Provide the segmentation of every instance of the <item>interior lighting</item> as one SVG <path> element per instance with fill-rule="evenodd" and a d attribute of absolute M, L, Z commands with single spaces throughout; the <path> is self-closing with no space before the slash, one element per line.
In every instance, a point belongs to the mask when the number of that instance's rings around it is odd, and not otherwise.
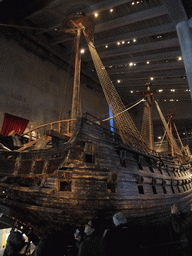
<path fill-rule="evenodd" d="M 55 28 L 55 32 L 56 31 L 59 29 Z"/>
<path fill-rule="evenodd" d="M 122 44 L 125 44 L 125 41 L 122 41 Z"/>
<path fill-rule="evenodd" d="M 161 35 L 157 35 L 157 37 L 158 39 L 162 37 Z"/>
<path fill-rule="evenodd" d="M 133 91 L 130 91 L 130 93 L 133 93 Z"/>
<path fill-rule="evenodd" d="M 178 102 L 178 98 L 176 101 Z"/>
<path fill-rule="evenodd" d="M 171 89 L 171 92 L 175 92 L 175 89 Z"/>
<path fill-rule="evenodd" d="M 137 4 L 139 4 L 139 1 L 137 1 Z"/>
<path fill-rule="evenodd" d="M 165 61 L 168 62 L 168 60 Z"/>
<path fill-rule="evenodd" d="M 132 5 L 136 4 L 134 3 L 136 2 L 132 2 Z"/>
<path fill-rule="evenodd" d="M 146 64 L 150 64 L 149 60 L 148 62 L 147 60 Z"/>
<path fill-rule="evenodd" d="M 129 44 L 130 44 L 130 41 L 126 42 Z"/>
<path fill-rule="evenodd" d="M 163 90 L 161 89 L 159 89 L 158 92 L 163 92 Z"/>
<path fill-rule="evenodd" d="M 150 80 L 154 80 L 154 77 L 151 77 Z"/>
<path fill-rule="evenodd" d="M 182 58 L 180 55 L 178 58 L 179 61 L 183 59 Z"/>
<path fill-rule="evenodd" d="M 115 9 L 110 9 L 111 14 L 114 10 Z"/>
<path fill-rule="evenodd" d="M 86 50 L 82 49 L 80 51 L 81 54 L 85 53 L 85 51 Z"/>
<path fill-rule="evenodd" d="M 170 99 L 170 101 L 174 101 L 174 99 Z"/>
<path fill-rule="evenodd" d="M 117 45 L 120 45 L 120 42 L 117 42 Z"/>
<path fill-rule="evenodd" d="M 129 66 L 133 66 L 133 65 L 132 61 L 130 64 L 129 62 Z"/>
<path fill-rule="evenodd" d="M 136 66 L 136 63 L 134 63 L 134 66 Z"/>
<path fill-rule="evenodd" d="M 108 48 L 108 45 L 105 45 L 105 48 Z"/>
<path fill-rule="evenodd" d="M 95 13 L 94 16 L 97 17 L 98 17 L 98 13 Z"/>
<path fill-rule="evenodd" d="M 114 66 L 109 66 L 109 68 L 112 68 Z"/>
<path fill-rule="evenodd" d="M 166 102 L 166 99 L 163 100 Z"/>
<path fill-rule="evenodd" d="M 138 40 L 134 39 L 133 38 L 133 42 L 136 42 Z"/>
<path fill-rule="evenodd" d="M 158 139 L 161 139 L 161 136 L 159 136 Z"/>
<path fill-rule="evenodd" d="M 117 80 L 117 83 L 120 83 L 121 81 L 122 80 Z"/>

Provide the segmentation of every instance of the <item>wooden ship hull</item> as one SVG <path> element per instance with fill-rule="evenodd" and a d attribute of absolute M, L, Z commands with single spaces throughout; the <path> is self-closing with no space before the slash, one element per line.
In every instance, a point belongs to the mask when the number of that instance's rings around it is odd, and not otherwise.
<path fill-rule="evenodd" d="M 88 39 L 88 45 L 108 103 L 112 111 L 118 133 L 104 126 L 102 122 L 90 116 L 79 117 L 78 93 L 80 81 L 78 69 L 75 73 L 73 101 L 72 120 L 67 120 L 55 122 L 48 125 L 44 125 L 28 133 L 29 142 L 18 150 L 10 150 L 1 144 L 0 151 L 0 210 L 4 217 L 10 220 L 20 227 L 28 229 L 29 234 L 32 229 L 34 234 L 40 236 L 52 230 L 84 225 L 91 217 L 98 216 L 104 221 L 106 227 L 110 227 L 112 223 L 112 216 L 117 212 L 123 212 L 131 225 L 155 225 L 169 222 L 170 208 L 176 201 L 184 210 L 188 210 L 192 199 L 192 177 L 190 161 L 186 161 L 182 153 L 174 142 L 176 154 L 180 157 L 164 157 L 159 155 L 146 144 L 134 125 L 132 120 L 119 97 L 91 41 Z M 79 51 L 79 36 L 82 29 L 86 37 L 91 35 L 93 27 L 89 20 L 83 15 L 78 14 L 72 20 L 71 16 L 65 23 L 72 26 L 71 31 L 77 33 L 77 43 L 76 50 Z M 146 104 L 146 111 L 151 103 L 152 93 L 148 92 Z M 76 66 L 80 67 L 79 54 L 76 54 Z M 34 132 L 36 137 L 31 139 Z M 170 136 L 173 143 L 173 138 Z"/>
<path fill-rule="evenodd" d="M 117 134 L 82 116 L 77 122 L 75 131 L 68 142 L 60 138 L 52 147 L 43 149 L 34 149 L 27 152 L 9 151 L 1 150 L 0 155 L 0 205 L 1 213 L 33 229 L 36 234 L 45 233 L 52 229 L 62 228 L 66 226 L 81 226 L 93 216 L 99 215 L 110 227 L 113 214 L 119 211 L 123 212 L 132 224 L 156 224 L 169 219 L 171 205 L 176 202 L 184 208 L 189 206 L 192 196 L 192 181 L 191 166 L 187 164 L 182 164 L 173 159 L 160 158 L 157 154 L 148 155 L 132 149 L 125 145 Z M 54 142 L 56 135 L 52 130 L 46 134 L 51 135 Z"/>

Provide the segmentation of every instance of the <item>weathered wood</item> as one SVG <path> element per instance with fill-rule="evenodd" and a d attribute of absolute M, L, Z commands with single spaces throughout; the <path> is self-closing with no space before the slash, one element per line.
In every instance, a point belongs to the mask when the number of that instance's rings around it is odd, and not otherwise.
<path fill-rule="evenodd" d="M 179 164 L 173 160 L 168 159 L 162 160 L 156 155 L 149 156 L 132 150 L 124 145 L 118 137 L 108 131 L 100 125 L 88 121 L 83 118 L 77 123 L 77 128 L 71 140 L 65 142 L 65 136 L 61 135 L 54 131 L 52 135 L 58 135 L 61 143 L 57 145 L 37 150 L 30 150 L 26 147 L 23 151 L 17 152 L 0 151 L 0 208 L 4 213 L 28 226 L 33 228 L 36 234 L 47 232 L 47 230 L 60 227 L 67 225 L 82 225 L 92 216 L 102 213 L 102 218 L 108 223 L 112 219 L 112 215 L 118 211 L 123 211 L 129 220 L 134 218 L 135 222 L 150 223 L 152 224 L 169 219 L 170 207 L 175 201 L 187 210 L 192 199 L 192 176 L 189 164 L 183 165 Z"/>

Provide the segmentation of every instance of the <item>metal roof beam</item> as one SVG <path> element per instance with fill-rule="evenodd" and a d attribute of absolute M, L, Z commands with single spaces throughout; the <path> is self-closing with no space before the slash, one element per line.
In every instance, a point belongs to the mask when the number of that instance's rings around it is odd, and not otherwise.
<path fill-rule="evenodd" d="M 101 23 L 95 26 L 95 34 L 98 33 L 100 33 L 107 30 L 112 29 L 130 24 L 153 18 L 154 18 L 168 14 L 167 10 L 164 6 L 160 6 L 158 7 L 150 8 L 150 9 L 143 11 L 134 13 L 130 15 L 124 16 L 123 17 L 108 21 L 109 22 Z"/>
<path fill-rule="evenodd" d="M 108 66 L 123 65 L 127 64 L 131 62 L 135 63 L 142 62 L 152 61 L 167 60 L 179 57 L 180 55 L 181 57 L 181 51 L 176 51 L 170 52 L 171 51 L 164 53 L 153 54 L 144 56 L 143 55 L 135 57 L 124 58 L 119 60 L 114 60 L 116 59 L 111 60 L 105 59 L 107 60 L 102 60 L 102 61 L 106 68 Z M 90 62 L 89 64 L 90 66 L 88 67 L 94 67 L 93 63 Z"/>
<path fill-rule="evenodd" d="M 144 79 L 148 78 L 150 82 L 150 77 L 158 78 L 160 79 L 166 77 L 164 78 L 171 77 L 179 77 L 186 76 L 186 73 L 184 67 L 183 69 L 165 70 L 161 71 L 145 72 L 141 72 L 137 74 L 137 79 Z M 110 76 L 111 80 L 124 80 L 126 79 L 131 80 L 135 79 L 135 74 L 131 72 L 130 73 L 118 74 L 111 74 Z"/>
<path fill-rule="evenodd" d="M 157 70 L 161 70 L 172 69 L 184 68 L 184 66 L 183 62 L 179 61 L 177 62 L 165 63 L 149 65 L 135 66 L 130 66 L 132 67 L 127 66 L 126 68 L 120 68 L 108 69 L 108 74 L 111 75 L 118 74 L 122 74 L 126 73 L 126 74 L 130 73 L 145 72 Z"/>
<path fill-rule="evenodd" d="M 162 40 L 158 42 L 148 43 L 144 44 L 140 44 L 132 46 L 128 46 L 113 50 L 106 50 L 102 52 L 99 52 L 99 54 L 100 58 L 106 58 L 123 55 L 127 55 L 131 53 L 141 52 L 143 53 L 146 51 L 160 49 L 171 47 L 179 46 L 179 43 L 178 38 L 172 38 L 174 39 Z M 83 60 L 87 61 L 92 60 L 89 58 Z M 177 48 L 179 49 L 181 48 Z"/>

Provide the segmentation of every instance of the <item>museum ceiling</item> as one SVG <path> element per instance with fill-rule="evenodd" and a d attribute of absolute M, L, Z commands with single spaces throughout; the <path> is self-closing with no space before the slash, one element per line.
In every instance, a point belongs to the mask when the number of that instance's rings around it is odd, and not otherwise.
<path fill-rule="evenodd" d="M 186 19 L 190 20 L 192 13 L 192 4 L 190 0 L 185 1 L 177 0 L 172 1 L 160 0 L 86 0 L 82 1 L 66 0 L 36 0 L 30 1 L 0 0 L 0 17 L 1 29 L 7 36 L 11 35 L 25 47 L 32 51 L 44 59 L 50 60 L 62 68 L 67 69 L 69 63 L 71 63 L 71 57 L 73 42 L 73 37 L 65 32 L 63 28 L 63 20 L 71 14 L 74 13 L 82 12 L 93 20 L 95 26 L 94 37 L 94 43 L 97 51 L 112 81 L 123 100 L 128 105 L 142 97 L 143 93 L 146 89 L 145 84 L 151 82 L 152 86 L 152 90 L 157 92 L 156 97 L 160 105 L 168 104 L 168 108 L 172 110 L 178 120 L 182 120 L 182 114 L 177 114 L 183 105 L 189 105 L 183 109 L 183 112 L 188 112 L 191 105 L 191 98 L 176 30 L 176 24 L 180 21 Z M 81 49 L 85 49 L 82 55 L 82 79 L 91 88 L 95 90 L 101 90 L 97 76 L 85 40 L 81 40 Z M 181 123 L 192 127 L 192 116 L 190 113 L 186 119 Z"/>

